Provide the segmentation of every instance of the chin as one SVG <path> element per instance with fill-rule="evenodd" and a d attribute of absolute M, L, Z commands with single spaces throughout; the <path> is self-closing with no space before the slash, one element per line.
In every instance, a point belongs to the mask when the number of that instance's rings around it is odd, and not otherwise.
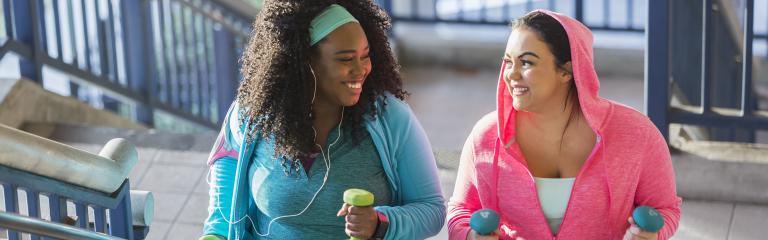
<path fill-rule="evenodd" d="M 353 98 L 355 99 L 350 99 L 343 101 L 342 106 L 346 107 L 350 107 L 355 105 L 359 102 L 359 98 Z"/>
<path fill-rule="evenodd" d="M 528 106 L 523 103 L 517 101 L 513 101 L 513 108 L 517 111 L 527 111 L 528 107 Z"/>

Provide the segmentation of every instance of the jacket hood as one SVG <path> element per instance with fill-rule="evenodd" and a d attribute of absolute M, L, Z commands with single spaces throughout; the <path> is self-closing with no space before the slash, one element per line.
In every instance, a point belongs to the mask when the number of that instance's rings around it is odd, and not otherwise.
<path fill-rule="evenodd" d="M 578 21 L 562 14 L 540 9 L 533 11 L 546 14 L 557 20 L 563 27 L 567 34 L 570 46 L 572 67 L 573 67 L 573 76 L 577 90 L 580 107 L 590 127 L 594 130 L 596 134 L 601 135 L 601 128 L 610 107 L 610 103 L 606 100 L 599 97 L 598 93 L 600 85 L 598 78 L 593 66 L 593 37 L 591 31 L 584 25 Z M 503 143 L 507 143 L 515 137 L 515 115 L 517 111 L 513 106 L 513 99 L 507 89 L 507 85 L 503 78 L 505 67 L 502 61 L 498 82 L 497 93 L 497 103 L 498 125 L 499 136 Z"/>

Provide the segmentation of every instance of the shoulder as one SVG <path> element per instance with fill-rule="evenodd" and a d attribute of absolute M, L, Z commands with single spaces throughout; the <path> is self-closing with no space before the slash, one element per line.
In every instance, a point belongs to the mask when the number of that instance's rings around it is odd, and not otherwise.
<path fill-rule="evenodd" d="M 473 127 L 470 136 L 476 139 L 479 138 L 491 138 L 495 139 L 498 135 L 498 116 L 497 111 L 493 111 L 488 113 L 478 120 Z"/>
<path fill-rule="evenodd" d="M 412 114 L 410 106 L 403 100 L 397 97 L 390 92 L 386 92 L 377 98 L 377 104 L 380 109 L 384 114 L 397 116 L 402 115 L 408 115 Z"/>
<path fill-rule="evenodd" d="M 376 105 L 377 107 L 377 117 L 381 118 L 383 121 L 390 122 L 395 122 L 402 123 L 409 122 L 415 117 L 409 105 L 405 101 L 398 98 L 394 95 L 388 92 L 386 92 L 378 97 Z"/>
<path fill-rule="evenodd" d="M 604 130 L 611 131 L 620 130 L 626 132 L 632 132 L 633 135 L 638 136 L 645 136 L 650 133 L 658 132 L 658 130 L 649 117 L 635 109 L 626 105 L 612 101 L 610 101 L 612 107 L 612 111 Z"/>
<path fill-rule="evenodd" d="M 617 102 L 611 101 L 612 109 L 609 119 L 603 128 L 604 134 L 613 139 L 608 140 L 631 143 L 641 141 L 653 148 L 666 148 L 666 141 L 656 126 L 652 122 L 649 117 L 635 109 Z"/>

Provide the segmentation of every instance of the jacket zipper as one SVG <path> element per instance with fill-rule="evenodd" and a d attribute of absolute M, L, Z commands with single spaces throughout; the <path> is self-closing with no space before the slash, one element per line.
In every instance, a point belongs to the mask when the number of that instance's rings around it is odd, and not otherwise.
<path fill-rule="evenodd" d="M 558 233 L 559 234 L 563 228 L 564 224 L 566 221 L 570 211 L 571 207 L 571 202 L 577 185 L 579 181 L 580 177 L 583 173 L 586 166 L 593 161 L 592 159 L 598 150 L 602 145 L 602 137 L 599 135 L 597 135 L 597 141 L 595 146 L 587 159 L 585 163 L 581 168 L 575 180 L 568 202 Z M 550 234 L 554 240 L 558 239 L 558 237 L 552 234 L 550 228 Z M 538 193 L 537 196 L 538 198 Z M 540 208 L 541 210 L 541 205 Z"/>

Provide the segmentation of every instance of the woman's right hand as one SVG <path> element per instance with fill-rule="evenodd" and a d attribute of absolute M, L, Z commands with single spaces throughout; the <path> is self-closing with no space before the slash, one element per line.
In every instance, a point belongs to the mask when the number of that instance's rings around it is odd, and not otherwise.
<path fill-rule="evenodd" d="M 223 240 L 226 239 L 222 237 L 217 235 L 205 235 L 201 237 L 197 240 Z"/>
<path fill-rule="evenodd" d="M 489 235 L 481 235 L 479 234 L 475 231 L 471 229 L 470 228 L 470 232 L 467 235 L 467 240 L 498 240 L 499 238 L 498 230 L 495 231 Z"/>
<path fill-rule="evenodd" d="M 502 225 L 500 229 L 498 229 L 491 234 L 489 235 L 480 235 L 476 232 L 474 230 L 470 229 L 470 231 L 467 235 L 467 240 L 496 240 L 500 239 L 500 231 L 502 231 L 507 235 L 505 236 L 509 236 L 513 237 L 511 239 L 518 240 L 526 240 L 521 237 L 515 237 L 516 235 L 516 231 L 509 229 L 506 225 Z M 506 239 L 510 239 L 511 238 L 504 238 Z"/>

